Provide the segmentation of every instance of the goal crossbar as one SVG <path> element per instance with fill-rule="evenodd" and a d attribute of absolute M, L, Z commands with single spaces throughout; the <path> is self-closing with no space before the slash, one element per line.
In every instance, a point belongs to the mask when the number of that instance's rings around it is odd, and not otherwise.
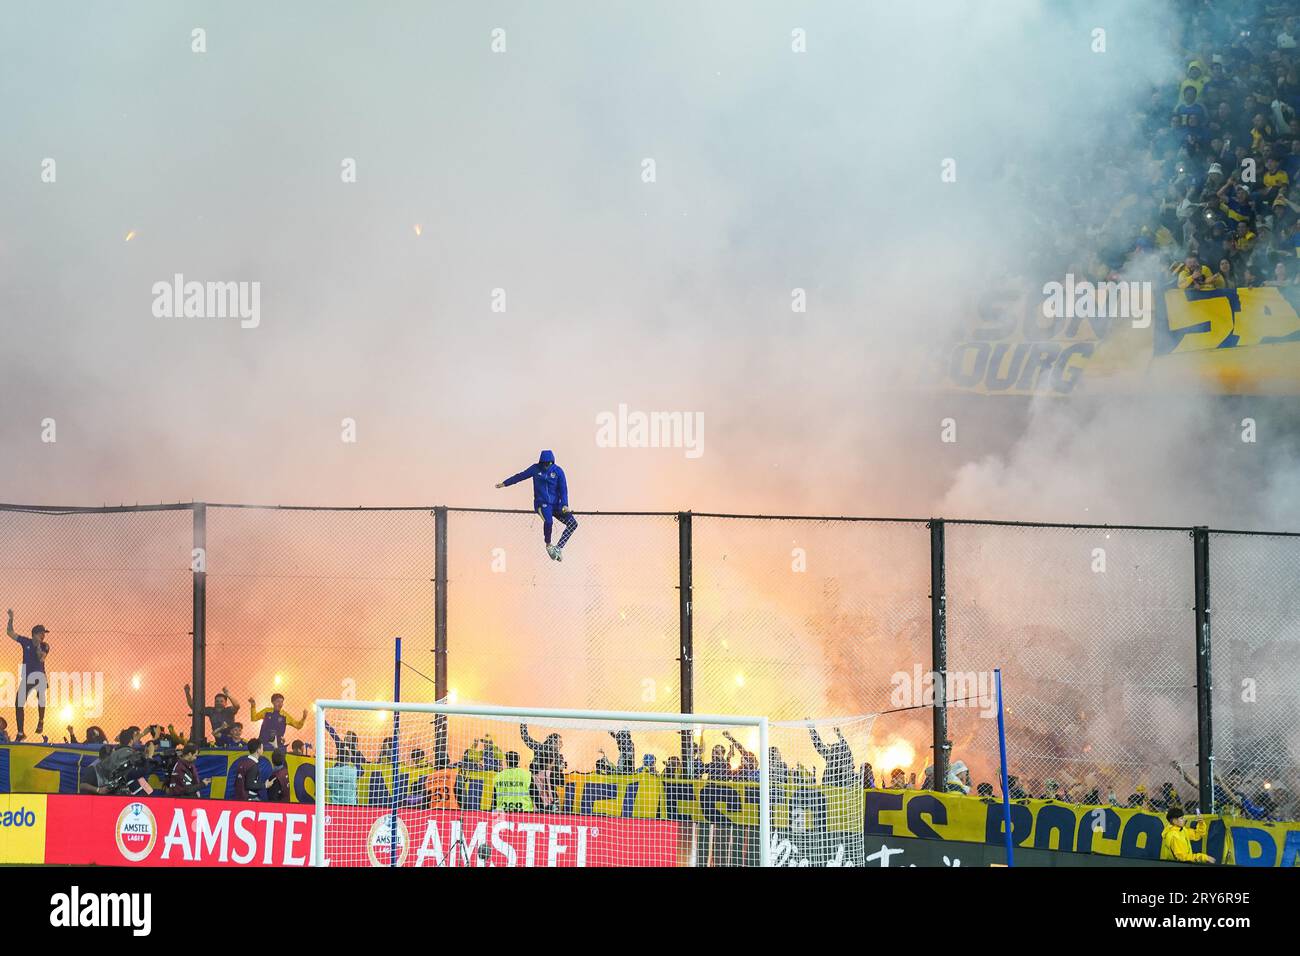
<path fill-rule="evenodd" d="M 326 789 L 325 785 L 326 739 L 326 710 L 391 711 L 395 714 L 407 713 L 504 718 L 597 721 L 618 723 L 665 724 L 688 730 L 698 725 L 756 727 L 759 735 L 758 772 L 760 836 L 759 843 L 759 866 L 770 866 L 770 828 L 769 721 L 766 716 L 750 716 L 632 711 L 606 711 L 498 706 L 494 705 L 317 699 L 313 704 L 315 715 L 315 819 L 313 829 L 313 865 L 325 865 Z"/>

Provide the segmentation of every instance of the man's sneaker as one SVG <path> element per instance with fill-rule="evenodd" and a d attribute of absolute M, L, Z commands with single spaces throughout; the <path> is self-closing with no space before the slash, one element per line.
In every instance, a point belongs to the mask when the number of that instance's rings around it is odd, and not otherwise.
<path fill-rule="evenodd" d="M 550 558 L 554 560 L 559 560 L 559 555 L 558 548 L 552 545 L 548 544 L 546 546 L 546 550 Z"/>
<path fill-rule="evenodd" d="M 562 549 L 558 545 L 555 549 L 554 558 L 558 561 L 562 561 Z"/>

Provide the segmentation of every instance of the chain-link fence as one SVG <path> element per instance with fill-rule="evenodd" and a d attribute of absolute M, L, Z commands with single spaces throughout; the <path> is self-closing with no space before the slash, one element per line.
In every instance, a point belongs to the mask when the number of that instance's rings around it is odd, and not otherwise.
<path fill-rule="evenodd" d="M 208 507 L 206 513 L 206 699 L 210 703 L 216 693 L 228 688 L 247 736 L 257 725 L 250 710 L 250 700 L 260 710 L 270 706 L 272 694 L 284 694 L 284 709 L 292 720 L 300 720 L 314 699 L 324 696 L 347 699 L 390 699 L 393 691 L 395 636 L 404 637 L 403 658 L 419 671 L 432 674 L 434 635 L 434 520 L 429 510 L 320 510 Z M 310 738 L 310 726 L 298 736 Z"/>
<path fill-rule="evenodd" d="M 923 760 L 931 719 L 921 704 L 924 676 L 930 669 L 929 535 L 924 523 L 849 520 L 767 519 L 697 516 L 692 519 L 694 710 L 704 713 L 762 713 L 779 722 L 825 715 L 849 716 L 892 711 L 879 719 L 870 743 L 864 740 L 854 753 L 885 773 Z M 812 766 L 818 757 L 800 733 L 801 747 L 790 755 Z"/>
<path fill-rule="evenodd" d="M 1196 662 L 1192 546 L 1186 531 L 1008 526 L 946 523 L 947 584 L 949 597 L 948 712 L 952 757 L 970 766 L 975 784 L 998 779 L 998 745 L 993 670 L 1001 667 L 1006 697 L 1008 769 L 1026 793 L 1035 796 L 1057 795 L 1079 802 L 1106 802 L 1111 793 L 1123 803 L 1140 787 L 1189 786 L 1172 764 L 1177 763 L 1195 777 L 1197 758 Z"/>
<path fill-rule="evenodd" d="M 1210 589 L 1212 596 L 1212 647 L 1214 767 L 1223 797 L 1253 796 L 1266 789 L 1267 803 L 1283 806 L 1293 803 L 1300 788 L 1300 587 L 1300 537 L 1250 534 L 1215 533 L 1210 536 Z"/>
<path fill-rule="evenodd" d="M 943 728 L 950 747 L 937 750 L 941 765 L 965 763 L 972 785 L 996 784 L 997 743 L 992 670 L 1001 668 L 1006 692 L 1009 766 L 1023 794 L 1127 800 L 1172 785 L 1186 800 L 1208 776 L 1212 748 L 1223 801 L 1230 792 L 1270 790 L 1282 805 L 1300 782 L 1300 714 L 1294 689 L 1300 677 L 1300 535 L 1209 533 L 1207 586 L 1199 591 L 1191 530 L 686 514 L 579 514 L 579 527 L 558 565 L 543 547 L 539 518 L 528 512 L 457 509 L 321 509 L 186 505 L 96 509 L 0 506 L 0 610 L 14 607 L 17 636 L 46 624 L 50 699 L 42 735 L 55 742 L 95 724 L 108 731 L 156 722 L 192 727 L 184 685 L 200 682 L 205 705 L 228 687 L 247 735 L 256 732 L 248 701 L 265 708 L 277 692 L 293 721 L 317 698 L 387 699 L 393 694 L 394 638 L 403 638 L 402 700 L 481 701 L 515 706 L 764 714 L 776 721 L 875 715 L 870 734 L 849 742 L 859 771 L 877 784 L 926 783 Z M 0 701 L 12 739 L 22 650 L 13 645 L 0 671 Z M 817 751 L 796 732 L 784 760 L 815 767 Z M 1208 656 L 1197 660 L 1200 619 L 1211 621 Z M 1197 702 L 1198 665 L 1209 668 L 1213 689 Z M 947 672 L 936 712 L 932 672 Z M 34 699 L 23 730 L 34 740 Z"/>
<path fill-rule="evenodd" d="M 28 654 L 7 639 L 0 642 L 0 714 L 11 740 L 24 732 L 28 740 L 83 740 L 88 728 L 98 727 L 113 735 L 123 726 L 157 723 L 188 727 L 188 711 L 181 691 L 192 672 L 192 520 L 190 507 L 87 511 L 0 508 L 0 613 L 13 612 L 13 634 L 28 639 L 39 625 L 46 627 L 44 726 L 39 726 L 38 691 L 26 695 L 25 722 L 20 729 L 14 706 Z"/>
<path fill-rule="evenodd" d="M 566 547 L 559 568 L 544 549 L 540 519 L 532 513 L 452 512 L 448 518 L 447 625 L 449 697 L 513 706 L 677 712 L 680 708 L 678 629 L 678 529 L 675 516 L 580 515 L 572 546 Z"/>

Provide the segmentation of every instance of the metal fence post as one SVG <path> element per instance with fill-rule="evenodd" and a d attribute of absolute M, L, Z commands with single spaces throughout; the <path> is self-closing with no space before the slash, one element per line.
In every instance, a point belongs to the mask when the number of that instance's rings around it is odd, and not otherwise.
<path fill-rule="evenodd" d="M 928 523 L 930 532 L 931 572 L 931 640 L 933 688 L 932 726 L 933 740 L 933 775 L 931 786 L 933 790 L 944 792 L 948 771 L 948 760 L 951 743 L 948 738 L 948 728 L 946 704 L 947 670 L 947 637 L 945 559 L 945 524 L 943 519 L 931 519 Z"/>
<path fill-rule="evenodd" d="M 679 686 L 680 708 L 682 713 L 694 712 L 693 687 L 693 625 L 692 620 L 693 582 L 692 559 L 692 516 L 689 511 L 677 513 L 679 531 L 679 631 L 680 645 L 679 656 Z M 681 735 L 683 767 L 691 768 L 693 734 L 687 729 Z"/>
<path fill-rule="evenodd" d="M 1209 530 L 1203 526 L 1198 526 L 1193 529 L 1196 648 L 1199 813 L 1215 813 L 1213 772 L 1214 764 L 1212 710 L 1210 584 L 1209 579 Z"/>
<path fill-rule="evenodd" d="M 206 685 L 206 503 L 194 502 L 192 506 L 192 632 L 192 716 L 190 740 L 201 741 L 205 731 L 204 710 L 207 698 Z"/>
<path fill-rule="evenodd" d="M 435 700 L 446 701 L 448 694 L 447 573 L 448 549 L 448 509 L 444 506 L 434 507 L 435 527 L 434 612 Z M 434 766 L 442 768 L 449 765 L 446 715 L 437 715 L 435 719 L 434 756 Z"/>

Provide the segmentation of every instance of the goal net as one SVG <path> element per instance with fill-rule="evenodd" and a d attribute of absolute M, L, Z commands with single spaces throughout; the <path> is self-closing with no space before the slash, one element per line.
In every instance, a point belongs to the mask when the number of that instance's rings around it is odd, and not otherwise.
<path fill-rule="evenodd" d="M 782 763 L 783 780 L 771 780 L 767 718 L 525 709 L 479 705 L 336 701 L 316 701 L 316 803 L 313 863 L 324 866 L 755 866 L 767 864 L 775 847 L 788 856 L 792 795 L 797 788 Z M 774 800 L 784 807 L 776 829 L 772 826 Z"/>

